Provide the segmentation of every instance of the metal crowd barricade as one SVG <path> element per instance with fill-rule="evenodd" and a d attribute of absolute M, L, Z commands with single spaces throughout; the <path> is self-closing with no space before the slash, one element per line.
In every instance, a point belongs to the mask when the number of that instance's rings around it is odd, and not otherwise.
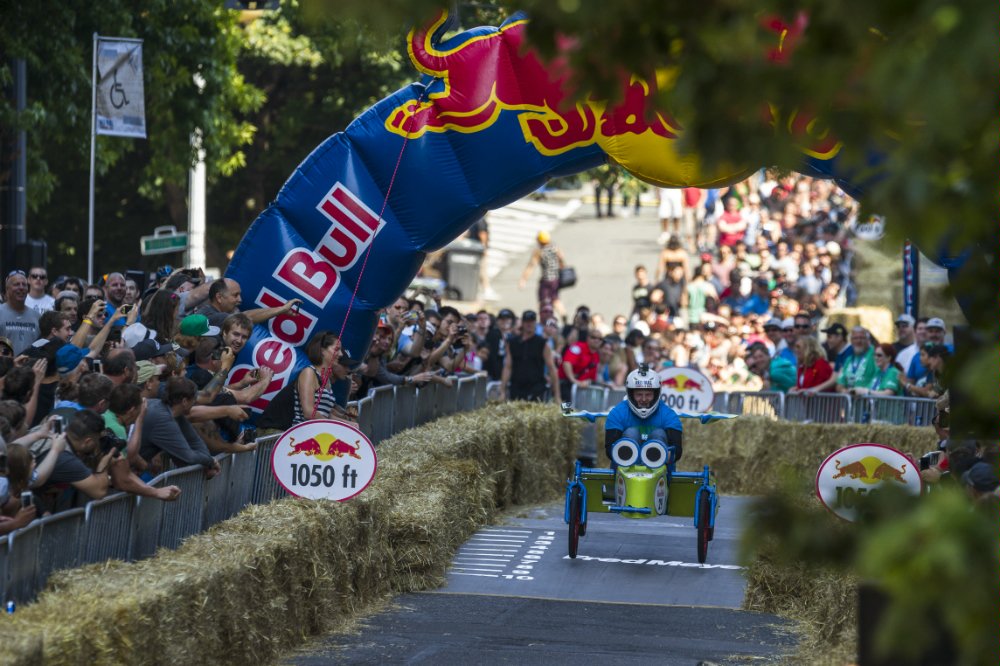
<path fill-rule="evenodd" d="M 835 393 L 800 393 L 789 393 L 785 400 L 785 418 L 792 421 L 803 422 L 834 423 L 841 423 L 850 422 L 852 415 L 852 401 L 850 395 Z"/>
<path fill-rule="evenodd" d="M 371 391 L 369 397 L 372 401 L 372 430 L 371 439 L 373 444 L 377 444 L 391 437 L 394 425 L 395 391 L 394 386 L 382 386 Z"/>
<path fill-rule="evenodd" d="M 37 594 L 36 579 L 38 562 L 37 557 L 42 528 L 39 521 L 34 521 L 27 526 L 8 534 L 9 556 L 7 578 L 6 597 L 22 603 L 33 600 Z"/>
<path fill-rule="evenodd" d="M 716 412 L 725 413 L 729 413 L 729 406 L 730 392 L 714 393 L 712 410 Z"/>
<path fill-rule="evenodd" d="M 226 506 L 225 517 L 229 518 L 237 514 L 250 502 L 253 485 L 255 462 L 257 454 L 257 450 L 233 454 L 228 482 L 229 488 L 226 498 Z"/>
<path fill-rule="evenodd" d="M 262 504 L 287 496 L 288 494 L 275 479 L 271 469 L 271 456 L 274 446 L 280 435 L 274 435 L 266 438 L 258 439 L 251 495 L 251 503 Z"/>
<path fill-rule="evenodd" d="M 8 588 L 8 570 L 10 558 L 10 551 L 9 547 L 10 534 L 0 539 L 0 601 L 7 601 L 6 591 Z"/>
<path fill-rule="evenodd" d="M 729 393 L 727 409 L 728 413 L 739 414 L 764 415 L 771 415 L 772 411 L 776 417 L 781 418 L 785 416 L 785 394 L 778 391 L 761 391 L 757 392 L 733 392 Z"/>
<path fill-rule="evenodd" d="M 475 388 L 475 403 L 476 407 L 481 407 L 486 403 L 489 390 L 490 381 L 487 375 L 476 375 Z"/>
<path fill-rule="evenodd" d="M 935 401 L 931 399 L 911 398 L 896 396 L 879 396 L 861 397 L 855 396 L 852 400 L 852 410 L 854 423 L 881 423 L 899 425 L 926 425 L 931 423 L 935 407 Z"/>
<path fill-rule="evenodd" d="M 402 385 L 395 387 L 394 398 L 395 402 L 393 414 L 392 433 L 394 434 L 414 426 L 417 398 L 417 389 L 412 385 Z"/>
<path fill-rule="evenodd" d="M 477 377 L 463 377 L 458 380 L 457 393 L 457 411 L 470 411 L 474 409 L 476 405 L 476 391 Z"/>
<path fill-rule="evenodd" d="M 908 399 L 913 407 L 911 425 L 916 426 L 929 426 L 933 424 L 933 420 L 937 412 L 937 400 L 932 398 L 918 398 L 912 397 Z"/>
<path fill-rule="evenodd" d="M 605 410 L 610 410 L 626 398 L 626 389 L 608 388 L 605 403 Z"/>
<path fill-rule="evenodd" d="M 424 386 L 417 389 L 414 423 L 415 426 L 423 425 L 435 418 L 435 407 L 438 385 L 433 382 L 429 382 Z"/>
<path fill-rule="evenodd" d="M 458 408 L 458 388 L 456 379 L 453 378 L 451 386 L 439 385 L 436 396 L 434 414 L 436 419 L 437 418 L 453 414 Z"/>
<path fill-rule="evenodd" d="M 486 388 L 486 401 L 500 401 L 502 394 L 502 383 L 499 381 L 492 381 L 487 383 Z"/>
<path fill-rule="evenodd" d="M 131 554 L 131 560 L 137 560 L 144 559 L 153 556 L 157 550 L 162 519 L 164 502 L 150 497 L 137 497 L 133 513 L 134 537 Z M 162 487 L 163 474 L 149 481 L 148 485 L 155 487 Z"/>
<path fill-rule="evenodd" d="M 52 572 L 78 566 L 81 558 L 80 550 L 83 532 L 86 528 L 86 513 L 84 508 L 78 508 L 44 517 L 37 522 L 41 525 L 41 534 L 38 546 L 36 589 L 42 589 Z"/>
<path fill-rule="evenodd" d="M 213 483 L 218 477 L 205 481 L 205 467 L 196 464 L 164 473 L 162 482 L 164 486 L 175 485 L 181 489 L 181 496 L 176 501 L 163 503 L 163 509 L 158 546 L 173 549 L 180 545 L 183 538 L 202 531 L 202 524 L 205 511 L 205 483 Z"/>
<path fill-rule="evenodd" d="M 131 553 L 134 522 L 134 513 L 135 497 L 125 493 L 117 492 L 101 499 L 88 502 L 85 508 L 86 530 L 86 540 L 83 547 L 82 563 L 96 563 L 111 559 L 129 560 Z"/>
<path fill-rule="evenodd" d="M 373 432 L 375 427 L 374 422 L 375 417 L 374 412 L 374 403 L 372 397 L 366 397 L 357 401 L 357 411 L 358 415 L 357 426 L 364 434 L 374 441 Z"/>
<path fill-rule="evenodd" d="M 206 529 L 228 517 L 227 510 L 227 497 L 230 490 L 230 479 L 233 462 L 233 454 L 223 454 L 216 457 L 221 469 L 220 473 L 215 478 L 204 481 L 204 507 L 202 523 L 202 529 Z"/>
<path fill-rule="evenodd" d="M 574 385 L 572 393 L 572 404 L 575 409 L 589 411 L 603 411 L 608 392 L 605 387 L 591 386 L 582 387 Z M 583 426 L 579 451 L 579 455 L 583 458 L 591 458 L 596 460 L 597 452 L 597 424 L 588 423 Z"/>

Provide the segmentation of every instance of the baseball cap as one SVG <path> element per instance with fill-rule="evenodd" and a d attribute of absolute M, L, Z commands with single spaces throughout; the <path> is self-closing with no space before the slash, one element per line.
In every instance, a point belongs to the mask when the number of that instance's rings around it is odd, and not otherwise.
<path fill-rule="evenodd" d="M 839 335 L 843 337 L 847 337 L 847 330 L 841 323 L 835 323 L 822 330 L 823 333 L 830 334 L 835 334 Z"/>
<path fill-rule="evenodd" d="M 161 344 L 153 338 L 148 338 L 138 342 L 132 347 L 132 351 L 135 356 L 137 361 L 147 361 L 155 357 L 162 356 L 175 351 L 172 344 Z"/>
<path fill-rule="evenodd" d="M 928 320 L 926 324 L 926 328 L 937 328 L 946 329 L 945 322 L 940 318 L 935 317 Z"/>
<path fill-rule="evenodd" d="M 65 344 L 57 351 L 55 356 L 57 372 L 61 375 L 67 375 L 75 370 L 86 355 L 83 349 L 72 344 Z"/>
<path fill-rule="evenodd" d="M 777 318 L 770 318 L 764 325 L 764 329 L 771 328 L 778 328 L 778 329 L 782 328 L 782 321 Z"/>
<path fill-rule="evenodd" d="M 137 383 L 144 383 L 155 377 L 159 376 L 166 371 L 167 366 L 162 364 L 158 365 L 146 360 L 141 360 L 136 363 L 136 369 Z"/>
<path fill-rule="evenodd" d="M 997 488 L 1000 484 L 996 471 L 990 463 L 982 461 L 974 464 L 963 474 L 962 479 L 964 484 L 972 487 L 979 492 L 991 492 Z"/>
<path fill-rule="evenodd" d="M 911 315 L 903 313 L 899 315 L 895 321 L 897 323 L 904 322 L 911 326 L 915 323 L 915 319 Z"/>
<path fill-rule="evenodd" d="M 515 318 L 514 312 L 509 309 L 505 308 L 500 310 L 497 316 L 499 318 L 511 318 L 511 319 Z"/>
<path fill-rule="evenodd" d="M 209 325 L 208 319 L 205 315 L 197 314 L 192 314 L 184 318 L 181 322 L 179 332 L 182 335 L 195 337 L 202 336 L 217 336 L 220 332 L 219 327 Z"/>
<path fill-rule="evenodd" d="M 13 351 L 13 344 L 11 340 L 7 337 L 0 337 L 0 344 L 5 345 Z"/>
<path fill-rule="evenodd" d="M 790 317 L 782 320 L 781 325 L 782 330 L 789 330 L 794 328 L 794 318 Z"/>
<path fill-rule="evenodd" d="M 522 321 L 536 321 L 538 317 L 536 312 L 532 310 L 525 310 L 522 314 Z"/>
<path fill-rule="evenodd" d="M 538 242 L 542 243 L 546 243 L 550 242 L 551 238 L 549 232 L 543 230 L 538 232 L 537 237 Z"/>
<path fill-rule="evenodd" d="M 149 338 L 155 338 L 157 334 L 156 331 L 148 328 L 141 323 L 135 323 L 126 327 L 122 331 L 122 341 L 130 348 L 134 348 L 136 344 Z"/>

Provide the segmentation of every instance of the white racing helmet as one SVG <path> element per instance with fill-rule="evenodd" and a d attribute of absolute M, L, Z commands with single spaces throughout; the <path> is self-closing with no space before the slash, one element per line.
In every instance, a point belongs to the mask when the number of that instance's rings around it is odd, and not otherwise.
<path fill-rule="evenodd" d="M 659 402 L 660 380 L 658 374 L 644 364 L 628 375 L 625 383 L 627 399 L 630 410 L 640 418 L 645 419 L 656 411 Z M 654 390 L 657 394 L 656 398 L 648 407 L 642 407 L 638 405 L 634 397 L 634 391 L 641 390 Z"/>

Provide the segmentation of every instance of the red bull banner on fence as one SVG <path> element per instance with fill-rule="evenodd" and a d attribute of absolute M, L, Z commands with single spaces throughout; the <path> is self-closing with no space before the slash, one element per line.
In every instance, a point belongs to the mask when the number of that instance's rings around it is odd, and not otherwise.
<path fill-rule="evenodd" d="M 836 451 L 824 460 L 817 473 L 816 482 L 817 496 L 827 509 L 845 520 L 853 521 L 857 519 L 857 504 L 861 496 L 875 492 L 887 485 L 895 486 L 917 496 L 923 492 L 923 481 L 918 468 L 910 458 L 900 451 L 880 444 L 865 443 L 848 446 Z"/>
<path fill-rule="evenodd" d="M 408 34 L 408 53 L 421 78 L 369 108 L 345 129 L 323 142 L 299 165 L 268 208 L 252 224 L 234 254 L 226 275 L 241 282 L 245 308 L 270 307 L 300 297 L 303 307 L 256 327 L 234 370 L 236 377 L 256 365 L 268 365 L 276 372 L 271 386 L 253 406 L 259 412 L 306 361 L 300 349 L 316 330 L 344 331 L 343 346 L 356 359 L 365 353 L 379 310 L 392 302 L 410 283 L 427 253 L 446 246 L 486 212 L 529 194 L 553 177 L 578 172 L 612 160 L 648 182 L 669 187 L 722 185 L 740 180 L 761 165 L 738 165 L 704 173 L 697 156 L 677 150 L 680 122 L 652 106 L 653 97 L 669 80 L 661 74 L 625 77 L 621 102 L 613 106 L 599 100 L 573 101 L 569 74 L 561 61 L 545 62 L 525 44 L 526 17 L 518 13 L 499 27 L 480 27 L 443 39 L 447 16 L 443 15 Z M 835 177 L 839 141 L 817 129 L 816 119 L 800 111 L 783 114 L 768 106 L 776 131 L 791 132 L 803 146 L 802 173 Z M 803 19 L 792 23 L 768 22 L 762 29 L 783 31 L 787 51 L 806 27 Z M 779 47 L 766 57 L 778 61 L 788 53 Z M 859 193 L 848 181 L 837 179 L 851 194 Z M 787 39 L 788 25 L 795 27 L 794 39 Z"/>

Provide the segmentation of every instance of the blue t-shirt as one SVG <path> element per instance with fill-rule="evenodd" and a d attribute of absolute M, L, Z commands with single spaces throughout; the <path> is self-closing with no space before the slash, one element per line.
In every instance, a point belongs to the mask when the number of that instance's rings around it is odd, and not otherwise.
<path fill-rule="evenodd" d="M 638 427 L 640 434 L 648 434 L 658 428 L 666 430 L 671 429 L 682 431 L 681 421 L 676 412 L 661 401 L 657 401 L 658 409 L 645 419 L 641 419 L 632 412 L 626 399 L 615 406 L 608 414 L 605 425 L 605 430 L 618 430 L 623 432 L 630 427 Z"/>

